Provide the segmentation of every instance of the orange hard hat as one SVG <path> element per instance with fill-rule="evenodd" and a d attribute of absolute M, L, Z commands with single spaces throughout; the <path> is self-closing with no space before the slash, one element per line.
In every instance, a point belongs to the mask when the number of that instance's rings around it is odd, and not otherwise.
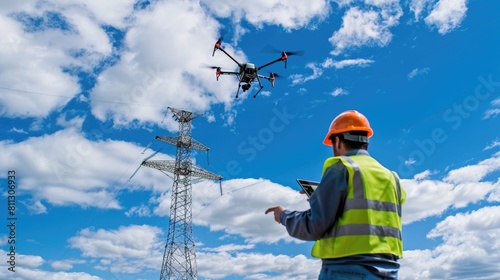
<path fill-rule="evenodd" d="M 331 135 L 341 133 L 352 131 L 363 131 L 367 132 L 366 138 L 370 138 L 373 134 L 373 131 L 370 126 L 368 119 L 362 114 L 357 111 L 353 110 L 349 110 L 340 114 L 332 121 L 327 134 L 323 142 L 325 145 L 332 146 L 332 143 L 330 139 Z"/>

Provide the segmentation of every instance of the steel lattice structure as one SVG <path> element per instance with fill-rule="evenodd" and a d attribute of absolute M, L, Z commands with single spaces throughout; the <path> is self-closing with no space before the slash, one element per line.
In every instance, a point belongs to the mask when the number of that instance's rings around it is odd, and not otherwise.
<path fill-rule="evenodd" d="M 191 137 L 191 120 L 201 115 L 190 112 L 169 107 L 168 109 L 172 111 L 174 117 L 179 123 L 179 136 L 156 136 L 154 139 L 176 146 L 176 161 L 162 160 L 145 160 L 142 165 L 164 171 L 167 171 L 174 174 L 174 179 L 171 196 L 170 219 L 167 240 L 165 248 L 161 271 L 160 280 L 167 279 L 197 279 L 197 270 L 195 248 L 192 226 L 192 185 L 191 181 L 193 177 L 214 180 L 222 180 L 222 177 L 200 167 L 193 165 L 191 158 L 191 149 L 206 151 L 210 149 Z"/>

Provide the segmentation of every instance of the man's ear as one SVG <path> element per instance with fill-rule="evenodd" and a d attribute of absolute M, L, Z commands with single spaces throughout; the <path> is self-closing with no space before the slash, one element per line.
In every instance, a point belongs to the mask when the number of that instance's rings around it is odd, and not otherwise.
<path fill-rule="evenodd" d="M 333 137 L 332 142 L 332 144 L 337 150 L 341 147 L 337 146 L 337 144 L 338 142 L 340 146 L 340 139 L 337 137 Z M 339 141 L 336 140 L 339 139 Z"/>

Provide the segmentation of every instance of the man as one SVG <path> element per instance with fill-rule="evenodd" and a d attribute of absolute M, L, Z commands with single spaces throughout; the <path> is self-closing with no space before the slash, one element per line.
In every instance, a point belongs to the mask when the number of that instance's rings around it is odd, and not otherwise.
<path fill-rule="evenodd" d="M 402 257 L 402 234 L 401 207 L 407 195 L 401 187 L 397 174 L 384 167 L 368 154 L 368 139 L 374 134 L 366 117 L 357 111 L 351 110 L 342 113 L 333 120 L 323 143 L 333 147 L 333 157 L 327 159 L 324 164 L 322 178 L 318 186 L 309 199 L 310 209 L 306 211 L 290 211 L 281 206 L 271 207 L 265 213 L 273 212 L 275 221 L 284 225 L 291 236 L 303 240 L 316 241 L 311 252 L 312 256 L 323 259 L 319 279 L 397 279 L 399 267 L 397 260 Z"/>

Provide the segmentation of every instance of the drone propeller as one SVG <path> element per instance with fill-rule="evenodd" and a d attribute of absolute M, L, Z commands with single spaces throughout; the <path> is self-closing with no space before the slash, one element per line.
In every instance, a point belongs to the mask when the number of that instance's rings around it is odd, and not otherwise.
<path fill-rule="evenodd" d="M 214 69 L 218 69 L 222 67 L 218 66 L 215 66 L 208 65 L 204 66 L 201 67 L 205 68 Z"/>
<path fill-rule="evenodd" d="M 289 55 L 301 55 L 305 52 L 303 51 L 280 51 L 273 47 L 269 45 L 265 46 L 262 51 L 264 52 L 273 53 L 280 53 L 281 55 L 281 57 L 273 61 L 263 65 L 258 68 L 259 69 L 266 67 L 274 63 L 281 61 L 285 62 L 284 63 L 285 69 L 287 66 L 287 60 Z"/>
<path fill-rule="evenodd" d="M 304 51 L 302 50 L 298 51 L 285 51 L 284 53 L 289 56 L 294 55 L 302 56 L 304 53 Z"/>
<path fill-rule="evenodd" d="M 216 75 L 216 79 L 218 82 L 218 80 L 220 76 L 222 71 L 220 66 L 203 65 L 200 67 L 206 68 L 213 69 L 217 70 L 215 71 Z"/>
<path fill-rule="evenodd" d="M 282 78 L 279 74 L 271 72 L 269 74 L 269 81 L 270 81 L 273 88 L 274 88 L 274 83 L 276 78 Z"/>
<path fill-rule="evenodd" d="M 214 46 L 212 57 L 213 56 L 215 55 L 215 51 L 218 49 L 221 49 L 222 48 L 221 45 L 223 39 L 222 35 L 216 42 Z"/>
<path fill-rule="evenodd" d="M 264 47 L 262 51 L 268 53 L 279 53 L 283 55 L 284 54 L 288 56 L 291 55 L 296 55 L 301 56 L 304 54 L 304 50 L 296 51 L 281 51 L 270 45 L 266 45 L 266 47 Z"/>

